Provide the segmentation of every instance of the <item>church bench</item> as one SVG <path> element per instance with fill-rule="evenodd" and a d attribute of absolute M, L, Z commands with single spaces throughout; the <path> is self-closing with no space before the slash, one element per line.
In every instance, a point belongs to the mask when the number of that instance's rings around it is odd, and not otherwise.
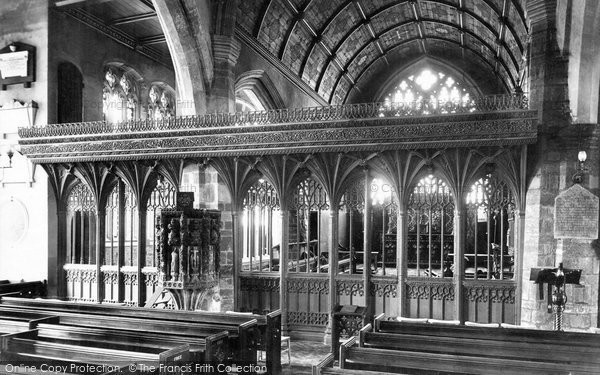
<path fill-rule="evenodd" d="M 117 306 L 110 304 L 81 304 L 65 301 L 37 299 L 12 298 L 7 296 L 0 298 L 0 308 L 13 306 L 39 310 L 64 311 L 73 311 L 114 316 L 135 317 L 157 320 L 164 320 L 182 322 L 205 323 L 220 327 L 226 327 L 246 325 L 252 320 L 256 320 L 256 325 L 250 325 L 254 328 L 242 329 L 239 334 L 241 342 L 247 343 L 243 359 L 250 361 L 256 357 L 256 350 L 252 346 L 252 342 L 257 342 L 260 347 L 266 351 L 266 364 L 271 373 L 277 372 L 281 367 L 280 353 L 281 349 L 281 311 L 277 310 L 266 315 L 250 314 L 234 314 L 214 312 L 150 309 L 146 308 Z"/>
<path fill-rule="evenodd" d="M 13 336 L 4 339 L 1 360 L 5 363 L 17 364 L 29 363 L 38 365 L 52 363 L 74 364 L 89 365 L 123 366 L 125 364 L 135 364 L 156 367 L 177 364 L 184 365 L 188 359 L 188 346 L 184 345 L 172 348 L 153 348 L 145 347 L 141 348 L 134 345 L 123 344 L 109 348 L 96 345 L 92 342 L 81 341 L 77 342 L 56 342 L 37 339 L 35 330 Z"/>
<path fill-rule="evenodd" d="M 46 295 L 47 286 L 45 281 L 34 281 L 32 282 L 4 283 L 0 284 L 0 295 L 11 293 L 16 293 L 20 296 L 30 297 L 35 296 L 42 296 Z"/>
<path fill-rule="evenodd" d="M 86 327 L 57 324 L 39 324 L 37 328 L 37 337 L 46 340 L 87 341 L 107 345 L 111 347 L 123 344 L 154 348 L 167 347 L 172 348 L 184 345 L 189 345 L 189 360 L 193 363 L 210 363 L 214 364 L 224 362 L 230 350 L 227 332 L 223 331 L 203 338 L 185 337 L 163 333 L 128 331 L 115 329 Z"/>
<path fill-rule="evenodd" d="M 590 347 L 568 347 L 559 342 L 553 344 L 495 339 L 494 335 L 484 339 L 476 339 L 465 337 L 456 337 L 414 334 L 371 332 L 371 325 L 367 324 L 359 333 L 359 346 L 366 348 L 388 349 L 406 351 L 411 351 L 418 354 L 425 353 L 466 356 L 495 360 L 499 358 L 521 361 L 538 362 L 540 367 L 561 370 L 566 374 L 572 371 L 579 374 L 590 374 L 597 373 L 600 368 L 600 346 Z"/>
<path fill-rule="evenodd" d="M 600 347 L 600 335 L 590 333 L 576 332 L 551 331 L 523 328 L 482 327 L 459 325 L 448 325 L 412 322 L 401 322 L 394 320 L 386 320 L 385 314 L 381 314 L 374 319 L 374 331 L 378 332 L 393 333 L 399 333 L 419 335 L 432 335 L 440 337 L 449 337 L 456 338 L 461 337 L 471 339 L 482 339 L 480 340 L 492 339 L 499 341 L 503 340 L 513 342 L 535 343 L 552 345 L 558 343 L 563 346 L 580 347 Z"/>
<path fill-rule="evenodd" d="M 252 319 L 237 325 L 222 326 L 194 321 L 181 322 L 177 321 L 128 317 L 116 315 L 110 315 L 110 310 L 102 314 L 79 312 L 75 309 L 59 309 L 45 310 L 41 308 L 26 308 L 15 306 L 6 306 L 0 303 L 0 313 L 5 310 L 31 312 L 31 311 L 44 312 L 58 316 L 60 324 L 84 327 L 100 327 L 116 329 L 132 332 L 148 332 L 172 335 L 187 339 L 205 339 L 210 336 L 226 332 L 229 339 L 230 347 L 236 348 L 231 355 L 239 360 L 255 363 L 257 350 L 252 336 L 256 326 L 256 320 Z"/>
<path fill-rule="evenodd" d="M 40 323 L 57 323 L 59 319 L 58 317 L 50 314 L 37 313 L 29 312 L 18 311 L 4 310 L 0 310 L 0 322 L 5 321 L 12 321 L 23 322 L 27 323 L 29 329 L 33 329 Z"/>
<path fill-rule="evenodd" d="M 356 337 L 352 337 L 340 346 L 339 368 L 345 370 L 376 371 L 386 373 L 418 374 L 434 372 L 465 374 L 491 374 L 495 375 L 516 374 L 550 375 L 585 374 L 597 374 L 597 369 L 591 372 L 569 365 L 569 368 L 557 366 L 557 362 L 544 362 L 523 360 L 512 358 L 484 357 L 461 354 L 448 354 L 360 347 L 356 345 Z"/>

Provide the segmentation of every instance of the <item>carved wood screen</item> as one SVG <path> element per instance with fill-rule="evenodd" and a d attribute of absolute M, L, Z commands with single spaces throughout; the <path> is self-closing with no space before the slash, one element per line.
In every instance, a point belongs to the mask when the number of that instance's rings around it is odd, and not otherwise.
<path fill-rule="evenodd" d="M 262 314 L 278 309 L 280 304 L 280 279 L 279 275 L 281 247 L 279 242 L 281 230 L 281 222 L 279 214 L 280 208 L 279 198 L 274 187 L 264 179 L 260 179 L 249 188 L 243 201 L 242 230 L 243 245 L 242 250 L 242 261 L 240 281 L 241 300 L 239 306 L 242 311 L 250 311 Z"/>
<path fill-rule="evenodd" d="M 500 179 L 494 174 L 490 174 L 474 182 L 466 198 L 467 208 L 465 258 L 465 279 L 463 283 L 466 320 L 480 322 L 514 322 L 516 314 L 515 307 L 516 283 L 514 279 L 515 255 L 515 238 L 516 232 L 514 208 L 515 204 L 514 196 L 505 181 Z"/>
<path fill-rule="evenodd" d="M 261 179 L 249 189 L 243 203 L 243 248 L 242 271 L 265 272 L 278 272 L 280 266 L 279 262 L 281 249 L 279 243 L 275 243 L 281 230 L 281 223 L 276 219 L 274 220 L 275 213 L 279 211 L 280 206 L 279 202 L 279 198 L 273 186 L 265 180 Z"/>
<path fill-rule="evenodd" d="M 363 229 L 364 199 L 365 179 L 357 179 L 354 183 L 349 186 L 343 196 L 339 205 L 339 211 L 340 242 L 338 245 L 338 272 L 341 274 L 355 274 L 362 273 L 363 259 L 362 253 L 363 249 Z"/>
<path fill-rule="evenodd" d="M 319 183 L 309 178 L 301 182 L 294 191 L 290 214 L 288 264 L 288 272 L 319 273 L 328 273 L 328 267 L 329 251 L 327 241 L 328 225 L 329 202 L 325 191 Z"/>
<path fill-rule="evenodd" d="M 160 178 L 156 186 L 153 190 L 146 204 L 146 237 L 145 266 L 142 270 L 146 292 L 147 300 L 155 292 L 158 286 L 158 238 L 160 230 L 160 223 L 156 220 L 158 210 L 169 209 L 174 209 L 176 205 L 175 199 L 176 195 L 176 190 L 170 183 L 162 178 Z"/>
<path fill-rule="evenodd" d="M 438 177 L 431 175 L 420 180 L 414 188 L 408 200 L 407 256 L 408 278 L 406 285 L 407 291 L 407 301 L 411 317 L 416 317 L 442 319 L 454 319 L 453 301 L 454 297 L 454 286 L 452 280 L 454 272 L 454 199 L 447 184 Z"/>
<path fill-rule="evenodd" d="M 72 300 L 83 301 L 96 301 L 96 261 L 95 257 L 96 231 L 96 211 L 94 198 L 89 188 L 85 184 L 81 183 L 75 186 L 70 193 L 67 202 L 67 252 L 66 256 L 67 264 L 63 265 L 66 272 L 67 288 L 67 297 Z"/>

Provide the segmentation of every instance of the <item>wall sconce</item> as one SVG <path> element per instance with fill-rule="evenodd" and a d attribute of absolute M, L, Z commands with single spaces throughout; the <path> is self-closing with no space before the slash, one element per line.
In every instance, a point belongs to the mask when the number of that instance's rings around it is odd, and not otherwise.
<path fill-rule="evenodd" d="M 586 168 L 585 163 L 587 159 L 587 155 L 586 151 L 581 150 L 583 151 L 579 151 L 578 156 L 578 161 L 577 170 L 576 172 L 573 176 L 573 182 L 577 184 L 581 184 L 583 181 L 583 176 L 586 171 L 587 171 L 587 166 Z"/>
<path fill-rule="evenodd" d="M 0 169 L 5 169 L 12 168 L 12 159 L 14 155 L 14 152 L 12 148 L 10 148 L 2 155 L 0 155 Z M 8 158 L 8 162 L 6 164 L 5 159 Z"/>

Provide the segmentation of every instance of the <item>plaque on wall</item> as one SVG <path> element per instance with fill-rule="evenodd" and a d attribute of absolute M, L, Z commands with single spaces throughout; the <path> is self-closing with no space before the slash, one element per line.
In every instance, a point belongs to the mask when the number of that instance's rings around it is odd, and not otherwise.
<path fill-rule="evenodd" d="M 568 238 L 579 239 L 598 239 L 599 205 L 599 198 L 579 184 L 575 184 L 570 188 L 560 193 L 555 199 L 554 228 L 554 237 L 558 239 L 564 239 Z"/>
<path fill-rule="evenodd" d="M 31 87 L 31 82 L 35 82 L 35 47 L 24 43 L 14 42 L 0 50 L 0 89 L 5 91 L 8 85 L 23 83 L 26 88 Z"/>

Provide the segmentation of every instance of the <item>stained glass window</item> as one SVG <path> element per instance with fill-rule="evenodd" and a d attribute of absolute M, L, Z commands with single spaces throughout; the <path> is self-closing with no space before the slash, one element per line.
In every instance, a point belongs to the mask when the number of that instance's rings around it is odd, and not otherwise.
<path fill-rule="evenodd" d="M 410 75 L 401 79 L 391 92 L 386 95 L 384 101 L 385 108 L 402 107 L 403 109 L 410 108 L 423 114 L 429 114 L 434 112 L 443 113 L 456 113 L 459 106 L 463 112 L 465 107 L 474 110 L 474 104 L 472 100 L 472 95 L 465 85 L 450 75 L 442 72 L 439 72 L 429 68 L 425 68 L 418 73 Z"/>

